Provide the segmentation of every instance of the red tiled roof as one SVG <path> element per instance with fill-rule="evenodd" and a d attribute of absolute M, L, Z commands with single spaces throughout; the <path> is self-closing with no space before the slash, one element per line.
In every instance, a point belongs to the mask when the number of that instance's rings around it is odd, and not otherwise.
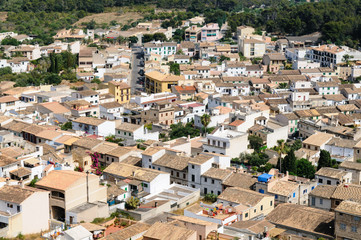
<path fill-rule="evenodd" d="M 187 86 L 181 85 L 183 86 L 174 86 L 174 89 L 178 92 L 180 93 L 185 92 L 192 91 L 196 91 L 196 88 L 193 86 Z"/>
<path fill-rule="evenodd" d="M 236 120 L 229 124 L 229 126 L 235 126 L 235 127 L 240 125 L 244 123 L 244 121 L 240 120 L 236 119 L 238 120 Z"/>

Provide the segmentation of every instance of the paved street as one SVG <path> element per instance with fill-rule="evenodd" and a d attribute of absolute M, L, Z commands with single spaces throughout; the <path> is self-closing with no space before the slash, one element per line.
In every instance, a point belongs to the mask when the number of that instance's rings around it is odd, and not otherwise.
<path fill-rule="evenodd" d="M 133 47 L 132 52 L 132 61 L 131 65 L 132 69 L 131 74 L 130 81 L 129 85 L 131 86 L 131 92 L 133 95 L 136 91 L 138 89 L 142 87 L 138 83 L 138 78 L 140 77 L 139 73 L 140 69 L 143 69 L 143 67 L 139 66 L 140 62 L 144 60 L 141 60 L 141 55 L 142 49 L 139 47 Z"/>

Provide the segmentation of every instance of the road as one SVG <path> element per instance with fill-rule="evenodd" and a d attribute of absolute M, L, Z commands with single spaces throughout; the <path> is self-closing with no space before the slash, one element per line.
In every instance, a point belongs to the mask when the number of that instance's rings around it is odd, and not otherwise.
<path fill-rule="evenodd" d="M 129 84 L 131 87 L 131 94 L 135 94 L 136 90 L 141 90 L 142 86 L 138 84 L 139 82 L 138 78 L 142 76 L 139 74 L 139 72 L 142 68 L 144 71 L 144 66 L 140 66 L 141 61 L 142 62 L 144 63 L 144 59 L 141 59 L 142 53 L 142 48 L 138 47 L 133 47 L 132 50 L 132 59 L 131 68 L 132 66 L 130 80 Z"/>

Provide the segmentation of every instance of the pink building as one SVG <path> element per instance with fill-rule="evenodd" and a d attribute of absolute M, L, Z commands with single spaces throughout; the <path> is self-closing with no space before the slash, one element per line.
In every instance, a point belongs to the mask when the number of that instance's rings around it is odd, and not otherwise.
<path fill-rule="evenodd" d="M 210 23 L 208 24 L 207 24 L 201 28 L 201 41 L 216 41 L 220 39 L 222 37 L 220 33 L 220 29 L 218 24 L 216 23 Z"/>

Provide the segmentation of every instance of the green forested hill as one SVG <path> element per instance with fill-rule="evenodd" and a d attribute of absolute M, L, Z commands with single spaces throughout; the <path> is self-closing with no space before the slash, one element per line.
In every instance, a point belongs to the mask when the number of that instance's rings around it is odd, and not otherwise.
<path fill-rule="evenodd" d="M 359 45 L 361 40 L 361 0 L 327 0 L 316 3 L 297 3 L 286 0 L 147 0 L 29 0 L 0 0 L 0 11 L 9 11 L 8 18 L 5 23 L 0 24 L 0 30 L 13 29 L 21 33 L 30 33 L 38 35 L 46 42 L 55 31 L 61 28 L 68 27 L 80 18 L 89 13 L 103 12 L 106 7 L 154 4 L 161 8 L 182 9 L 197 14 L 204 14 L 208 22 L 224 22 L 228 20 L 233 33 L 238 25 L 250 25 L 268 32 L 297 35 L 318 31 L 322 32 L 324 40 L 330 41 L 355 47 Z M 170 19 L 174 19 L 174 15 L 170 15 Z"/>

